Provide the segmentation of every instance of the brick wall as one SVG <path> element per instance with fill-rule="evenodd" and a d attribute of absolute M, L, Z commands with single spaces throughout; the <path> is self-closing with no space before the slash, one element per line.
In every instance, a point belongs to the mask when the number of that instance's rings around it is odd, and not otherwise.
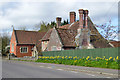
<path fill-rule="evenodd" d="M 18 57 L 31 56 L 32 56 L 32 52 L 31 49 L 35 46 L 33 45 L 27 45 L 23 44 L 19 45 L 17 44 L 15 36 L 15 32 L 13 30 L 10 43 L 10 53 L 14 53 L 14 55 L 16 55 Z M 28 53 L 21 53 L 20 51 L 20 47 L 28 47 Z M 14 51 L 12 51 L 12 44 L 14 44 Z"/>
<path fill-rule="evenodd" d="M 33 49 L 34 45 L 27 45 L 23 44 L 25 45 L 22 44 L 20 46 L 19 44 L 16 48 L 16 54 L 17 52 L 16 56 L 18 57 L 31 56 L 32 56 L 32 47 Z M 28 52 L 26 53 L 21 53 L 20 50 L 21 47 L 28 47 Z"/>
<path fill-rule="evenodd" d="M 12 33 L 10 44 L 10 53 L 14 53 L 16 56 L 16 43 L 17 45 L 15 35 L 14 30 Z M 12 44 L 14 44 L 14 51 L 11 51 L 12 49 Z"/>
<path fill-rule="evenodd" d="M 48 51 L 52 51 L 52 47 L 56 47 L 57 50 L 61 50 L 62 46 L 60 39 L 55 28 L 54 28 L 51 34 L 50 39 L 48 46 Z"/>

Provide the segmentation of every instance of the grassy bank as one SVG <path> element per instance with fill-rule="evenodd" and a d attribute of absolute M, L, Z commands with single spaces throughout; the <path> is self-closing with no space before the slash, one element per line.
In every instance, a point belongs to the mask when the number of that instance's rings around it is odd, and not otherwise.
<path fill-rule="evenodd" d="M 70 57 L 64 56 L 66 57 L 62 56 L 54 56 L 56 57 L 50 56 L 52 57 L 42 56 L 43 57 L 39 56 L 39 58 L 36 62 L 50 63 L 61 64 L 70 65 L 81 66 L 92 67 L 107 68 L 116 69 L 120 69 L 119 65 L 120 61 L 118 58 L 118 56 L 115 58 L 110 57 L 109 59 L 106 59 L 105 56 L 102 58 L 98 57 L 94 58 L 88 56 L 87 58 L 83 58 L 85 57 L 81 58 L 77 57 L 78 56 L 74 57 L 68 56 Z"/>

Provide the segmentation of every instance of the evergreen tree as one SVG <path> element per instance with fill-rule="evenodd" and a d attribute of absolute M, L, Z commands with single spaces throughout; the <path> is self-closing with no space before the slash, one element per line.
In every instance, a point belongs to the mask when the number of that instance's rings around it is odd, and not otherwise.
<path fill-rule="evenodd" d="M 35 25 L 35 27 L 38 31 L 43 32 L 47 32 L 47 31 L 55 26 L 57 26 L 55 22 L 56 21 L 50 21 L 52 22 L 48 23 L 41 21 L 43 22 L 38 23 L 40 24 Z"/>
<path fill-rule="evenodd" d="M 42 22 L 40 25 L 40 30 L 38 31 L 42 32 L 46 32 L 47 30 L 47 26 L 45 22 Z"/>
<path fill-rule="evenodd" d="M 54 20 L 52 23 L 51 21 L 51 28 L 54 28 L 52 27 L 57 26 Z"/>
<path fill-rule="evenodd" d="M 62 21 L 64 22 L 60 24 L 62 25 L 65 25 L 69 23 L 67 18 L 67 22 L 66 20 Z"/>

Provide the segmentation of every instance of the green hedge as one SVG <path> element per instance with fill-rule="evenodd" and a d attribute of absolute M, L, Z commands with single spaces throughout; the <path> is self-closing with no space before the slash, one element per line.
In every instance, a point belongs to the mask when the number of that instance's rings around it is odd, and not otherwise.
<path fill-rule="evenodd" d="M 97 48 L 95 49 L 80 49 L 70 50 L 56 51 L 50 51 L 42 52 L 42 55 L 45 56 L 70 56 L 75 57 L 73 56 L 84 57 L 90 56 L 94 58 L 97 57 L 101 57 L 105 56 L 106 58 L 113 57 L 117 57 L 119 52 L 119 48 Z"/>

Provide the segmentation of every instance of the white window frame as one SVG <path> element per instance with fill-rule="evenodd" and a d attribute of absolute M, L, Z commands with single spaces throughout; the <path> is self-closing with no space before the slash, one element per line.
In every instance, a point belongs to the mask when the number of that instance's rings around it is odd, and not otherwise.
<path fill-rule="evenodd" d="M 47 44 L 47 41 L 44 41 L 44 44 Z"/>
<path fill-rule="evenodd" d="M 52 52 L 53 51 L 57 51 L 57 46 L 52 46 Z M 54 49 L 53 48 L 56 48 L 56 50 Z"/>
<path fill-rule="evenodd" d="M 20 53 L 28 53 L 28 47 L 24 47 L 20 47 Z M 21 49 L 23 48 L 27 48 L 27 51 L 25 52 L 21 52 Z"/>

